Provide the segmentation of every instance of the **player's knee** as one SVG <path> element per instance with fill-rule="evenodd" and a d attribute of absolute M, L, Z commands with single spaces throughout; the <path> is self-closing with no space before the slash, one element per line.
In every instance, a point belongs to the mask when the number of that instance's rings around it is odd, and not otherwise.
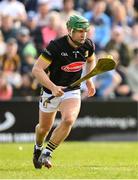
<path fill-rule="evenodd" d="M 63 119 L 65 120 L 63 120 L 65 125 L 68 126 L 72 126 L 74 124 L 75 120 L 76 119 L 72 116 L 68 116 Z"/>

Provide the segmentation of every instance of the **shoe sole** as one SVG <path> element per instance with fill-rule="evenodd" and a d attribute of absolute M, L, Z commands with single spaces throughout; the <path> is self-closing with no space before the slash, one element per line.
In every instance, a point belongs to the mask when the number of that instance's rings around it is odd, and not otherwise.
<path fill-rule="evenodd" d="M 33 158 L 33 163 L 35 168 L 37 169 L 41 169 L 42 168 L 42 164 L 37 161 L 34 159 Z"/>

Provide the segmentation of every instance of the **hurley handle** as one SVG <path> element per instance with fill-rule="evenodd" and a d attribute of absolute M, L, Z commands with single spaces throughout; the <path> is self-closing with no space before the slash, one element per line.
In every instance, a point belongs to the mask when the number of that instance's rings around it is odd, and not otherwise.
<path fill-rule="evenodd" d="M 53 96 L 49 96 L 51 97 L 47 98 L 45 102 L 47 103 L 51 103 L 49 102 L 57 96 L 52 95 Z M 64 89 L 62 90 L 65 92 L 73 90 L 71 88 L 73 87 L 69 86 Z"/>

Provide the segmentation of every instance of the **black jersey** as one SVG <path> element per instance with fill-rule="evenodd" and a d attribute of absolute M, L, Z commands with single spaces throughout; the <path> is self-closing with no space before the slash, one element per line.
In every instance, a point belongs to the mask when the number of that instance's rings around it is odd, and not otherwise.
<path fill-rule="evenodd" d="M 68 41 L 67 36 L 65 36 L 60 38 L 50 42 L 50 43 L 46 49 L 44 49 L 41 55 L 45 58 L 50 60 L 51 62 L 49 69 L 50 74 L 49 77 L 51 81 L 57 85 L 62 86 L 68 86 L 80 78 L 82 73 L 82 69 L 86 61 L 86 59 L 92 55 L 94 51 L 94 46 L 93 42 L 89 39 L 86 39 L 85 43 L 79 47 L 77 49 L 71 46 Z M 47 88 L 43 87 L 44 91 L 48 92 L 46 93 L 51 93 Z M 72 89 L 77 89 L 80 87 L 78 86 L 77 86 Z"/>

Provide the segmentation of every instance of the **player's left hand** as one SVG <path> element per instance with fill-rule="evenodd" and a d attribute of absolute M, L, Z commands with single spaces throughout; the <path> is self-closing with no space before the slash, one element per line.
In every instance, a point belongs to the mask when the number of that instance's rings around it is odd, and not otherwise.
<path fill-rule="evenodd" d="M 87 80 L 86 83 L 87 88 L 88 92 L 88 97 L 94 96 L 94 95 L 96 91 L 95 86 L 92 81 L 93 80 Z"/>

